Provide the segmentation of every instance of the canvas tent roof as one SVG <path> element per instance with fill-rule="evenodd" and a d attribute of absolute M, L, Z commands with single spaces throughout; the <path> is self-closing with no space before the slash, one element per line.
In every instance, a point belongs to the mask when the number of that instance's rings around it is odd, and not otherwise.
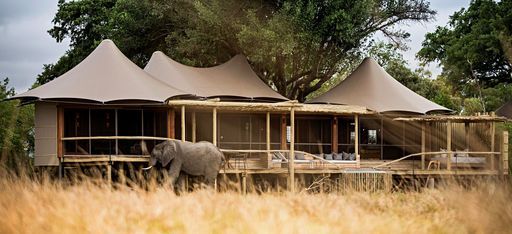
<path fill-rule="evenodd" d="M 508 101 L 495 111 L 496 115 L 500 116 L 505 117 L 508 119 L 512 119 L 512 101 Z"/>
<path fill-rule="evenodd" d="M 366 58 L 348 77 L 335 87 L 320 96 L 309 101 L 309 103 L 322 103 L 365 106 L 369 109 L 382 113 L 398 112 L 402 112 L 420 114 L 450 112 L 450 110 L 431 101 L 415 93 L 400 83 L 388 74 L 377 62 L 370 58 Z"/>
<path fill-rule="evenodd" d="M 105 40 L 100 43 L 96 49 L 81 62 L 73 68 L 64 74 L 45 84 L 36 88 L 15 96 L 10 99 L 20 99 L 24 102 L 38 100 L 56 100 L 60 101 L 73 100 L 104 103 L 129 101 L 127 102 L 155 102 L 164 103 L 168 98 L 181 96 L 186 93 L 164 83 L 148 74 L 127 58 L 122 53 L 111 40 Z"/>
<path fill-rule="evenodd" d="M 244 56 L 238 55 L 223 64 L 212 67 L 202 68 L 187 66 L 173 60 L 160 51 L 155 51 L 144 70 L 155 77 L 166 83 L 193 95 L 206 98 L 226 98 L 277 101 L 288 100 L 273 90 L 260 79 L 254 72 Z"/>

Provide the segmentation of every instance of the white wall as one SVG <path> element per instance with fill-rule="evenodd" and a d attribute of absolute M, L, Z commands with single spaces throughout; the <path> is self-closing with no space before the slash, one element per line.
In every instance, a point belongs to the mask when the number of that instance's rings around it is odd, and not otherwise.
<path fill-rule="evenodd" d="M 34 156 L 35 162 L 35 166 L 58 166 L 57 147 L 57 108 L 55 103 L 36 102 L 35 107 L 35 152 Z"/>

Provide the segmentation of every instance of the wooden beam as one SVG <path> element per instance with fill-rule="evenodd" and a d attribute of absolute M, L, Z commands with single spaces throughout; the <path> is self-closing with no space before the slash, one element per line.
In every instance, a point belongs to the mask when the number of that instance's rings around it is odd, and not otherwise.
<path fill-rule="evenodd" d="M 181 106 L 181 139 L 182 141 L 186 141 L 186 129 L 185 120 L 186 122 L 185 116 L 186 112 L 185 111 L 185 106 Z"/>
<path fill-rule="evenodd" d="M 446 126 L 447 132 L 447 150 L 448 154 L 447 165 L 447 169 L 450 170 L 451 170 L 451 166 L 452 152 L 452 146 L 451 148 L 452 142 L 452 125 L 451 121 L 448 121 L 447 124 L 447 128 Z"/>
<path fill-rule="evenodd" d="M 217 134 L 217 107 L 214 107 L 213 109 L 212 118 L 213 134 L 212 138 L 212 142 L 216 147 L 217 145 Z"/>
<path fill-rule="evenodd" d="M 167 137 L 170 138 L 174 139 L 175 137 L 175 110 L 173 109 L 168 109 L 167 114 Z"/>
<path fill-rule="evenodd" d="M 59 157 L 63 157 L 64 152 L 63 151 L 63 143 L 62 139 L 64 135 L 64 115 L 63 108 L 59 106 L 58 108 L 57 106 L 57 156 Z"/>
<path fill-rule="evenodd" d="M 470 123 L 466 123 L 468 122 L 464 123 L 465 135 L 465 148 L 469 150 L 470 151 L 471 151 L 470 148 Z"/>
<path fill-rule="evenodd" d="M 355 122 L 355 130 L 354 128 L 355 136 L 355 144 L 354 149 L 355 147 L 355 153 L 357 165 L 357 167 L 360 167 L 360 163 L 359 146 L 359 117 L 357 114 L 354 116 Z"/>
<path fill-rule="evenodd" d="M 107 177 L 107 181 L 109 186 L 113 185 L 112 184 L 112 167 L 111 163 L 107 163 L 106 168 L 107 166 L 106 170 L 107 169 L 106 171 L 107 175 L 106 175 Z"/>
<path fill-rule="evenodd" d="M 192 112 L 192 142 L 196 142 L 196 112 L 194 112 L 196 111 Z"/>
<path fill-rule="evenodd" d="M 380 159 L 383 160 L 384 160 L 384 148 L 383 150 L 384 142 L 384 118 L 381 114 L 380 121 L 381 119 L 380 123 L 381 121 L 380 127 L 381 125 L 380 132 L 381 137 L 380 144 Z"/>
<path fill-rule="evenodd" d="M 503 131 L 502 136 L 502 148 L 501 157 L 500 170 L 501 168 L 500 174 L 508 174 L 509 168 L 509 153 L 508 155 L 509 147 L 509 135 L 508 131 Z"/>
<path fill-rule="evenodd" d="M 337 153 L 338 153 L 338 118 L 336 116 L 333 118 L 332 125 L 332 144 L 331 149 L 332 147 L 332 152 Z"/>
<path fill-rule="evenodd" d="M 491 130 L 490 135 L 491 142 L 490 143 L 490 150 L 491 152 L 495 152 L 495 128 L 496 130 L 494 121 L 490 123 Z M 495 170 L 496 168 L 495 161 L 495 155 L 493 155 L 492 157 L 491 155 L 490 162 L 491 166 L 491 170 Z"/>
<path fill-rule="evenodd" d="M 270 134 L 271 134 L 270 131 L 271 131 L 270 126 L 270 120 L 271 122 L 270 116 L 270 112 L 267 112 L 266 115 L 266 150 L 268 151 L 267 154 L 267 161 L 268 161 L 267 165 L 269 165 L 266 167 L 270 168 L 271 166 L 272 157 L 270 152 L 271 148 L 270 141 L 271 143 Z"/>
<path fill-rule="evenodd" d="M 280 123 L 281 129 L 281 150 L 287 150 L 287 138 L 286 133 L 287 135 L 287 130 L 286 115 L 283 114 L 281 117 L 281 125 Z"/>
<path fill-rule="evenodd" d="M 421 154 L 422 152 L 421 159 L 421 169 L 424 170 L 425 168 L 425 154 L 424 154 L 426 151 L 426 124 L 427 123 L 423 122 L 422 123 L 421 130 L 422 128 L 421 137 Z"/>
<path fill-rule="evenodd" d="M 245 195 L 247 194 L 247 175 L 246 173 L 242 173 L 242 194 Z"/>
<path fill-rule="evenodd" d="M 294 160 L 295 154 L 294 149 L 295 137 L 294 133 L 295 129 L 295 111 L 293 107 L 292 106 L 290 113 L 290 141 L 290 145 L 289 164 L 289 168 L 290 178 L 289 189 L 293 194 L 295 191 L 295 167 Z"/>

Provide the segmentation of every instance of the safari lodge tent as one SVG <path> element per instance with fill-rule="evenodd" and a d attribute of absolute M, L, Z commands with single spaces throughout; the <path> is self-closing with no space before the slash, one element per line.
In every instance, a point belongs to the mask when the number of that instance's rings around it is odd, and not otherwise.
<path fill-rule="evenodd" d="M 190 67 L 177 62 L 158 51 L 154 53 L 145 68 L 141 69 L 122 54 L 112 41 L 104 40 L 89 56 L 68 72 L 48 83 L 13 97 L 24 103 L 35 103 L 35 166 L 105 165 L 110 172 L 112 166 L 123 164 L 145 165 L 154 145 L 169 138 L 191 141 L 210 141 L 221 149 L 230 161 L 220 173 L 283 174 L 294 178 L 294 174 L 340 174 L 360 171 L 407 175 L 431 175 L 460 174 L 473 175 L 507 173 L 508 147 L 506 133 L 496 132 L 495 123 L 505 119 L 491 115 L 469 116 L 450 115 L 451 111 L 420 96 L 399 83 L 372 59 L 366 58 L 357 69 L 341 83 L 324 94 L 305 103 L 289 100 L 273 90 L 258 77 L 244 56 L 238 55 L 221 65 L 205 68 Z"/>

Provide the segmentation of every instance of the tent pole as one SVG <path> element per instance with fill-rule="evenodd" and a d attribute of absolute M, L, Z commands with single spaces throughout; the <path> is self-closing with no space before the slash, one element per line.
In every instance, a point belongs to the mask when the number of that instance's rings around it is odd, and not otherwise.
<path fill-rule="evenodd" d="M 213 134 L 212 138 L 212 142 L 216 147 L 217 145 L 217 109 L 215 106 L 213 109 L 212 118 Z"/>
<path fill-rule="evenodd" d="M 289 162 L 289 166 L 290 180 L 289 189 L 292 193 L 295 192 L 295 167 L 294 160 L 295 154 L 294 149 L 295 137 L 294 133 L 295 123 L 295 112 L 294 107 L 291 107 L 290 116 L 290 126 L 291 124 L 290 131 L 290 149 Z"/>
<path fill-rule="evenodd" d="M 331 144 L 332 153 L 337 153 L 339 152 L 338 147 L 338 127 L 338 119 L 335 115 L 332 122 L 332 146 Z"/>
<path fill-rule="evenodd" d="M 270 143 L 270 112 L 267 112 L 266 115 L 266 141 L 267 159 L 267 167 L 270 168 L 271 164 L 272 157 L 270 152 L 271 148 Z"/>
<path fill-rule="evenodd" d="M 425 160 L 426 142 L 426 132 L 425 134 L 426 126 L 426 122 L 422 122 L 421 131 L 422 131 L 421 134 L 421 169 L 424 170 L 425 170 Z"/>
<path fill-rule="evenodd" d="M 452 138 L 452 125 L 451 121 L 448 121 L 447 124 L 447 148 L 448 154 L 447 165 L 447 169 L 450 170 L 451 170 L 451 166 L 452 152 L 452 146 L 451 148 L 452 141 L 451 136 Z"/>
<path fill-rule="evenodd" d="M 495 133 L 495 123 L 493 122 L 491 122 L 491 130 L 490 137 L 491 141 L 490 150 L 491 152 L 495 152 Z M 496 156 L 493 154 L 490 158 L 491 166 L 491 170 L 495 170 L 496 169 L 495 162 L 496 161 L 495 158 Z"/>
<path fill-rule="evenodd" d="M 185 123 L 186 119 L 185 121 L 185 108 L 184 104 L 181 108 L 181 139 L 182 141 L 186 141 L 186 132 L 185 125 L 186 127 Z"/>
<path fill-rule="evenodd" d="M 355 135 L 355 144 L 354 149 L 355 147 L 355 153 L 357 166 L 359 169 L 360 165 L 360 161 L 359 148 L 359 115 L 356 114 L 354 117 L 355 119 L 355 131 L 354 129 Z"/>
<path fill-rule="evenodd" d="M 196 142 L 196 113 L 194 110 L 192 113 L 192 142 Z"/>
<path fill-rule="evenodd" d="M 169 109 L 167 113 L 167 137 L 170 138 L 174 139 L 175 137 L 175 112 L 173 108 L 171 109 Z"/>
<path fill-rule="evenodd" d="M 287 123 L 285 114 L 283 114 L 280 119 L 281 133 L 281 150 L 286 150 L 287 148 Z"/>

